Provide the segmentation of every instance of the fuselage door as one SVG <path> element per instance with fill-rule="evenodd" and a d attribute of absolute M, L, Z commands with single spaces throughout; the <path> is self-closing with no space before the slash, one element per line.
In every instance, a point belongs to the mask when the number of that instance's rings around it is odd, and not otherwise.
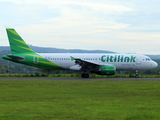
<path fill-rule="evenodd" d="M 138 56 L 136 58 L 136 65 L 141 65 L 141 58 L 142 57 Z"/>
<path fill-rule="evenodd" d="M 141 58 L 142 57 L 138 56 L 136 58 L 136 69 L 140 69 L 141 67 Z"/>

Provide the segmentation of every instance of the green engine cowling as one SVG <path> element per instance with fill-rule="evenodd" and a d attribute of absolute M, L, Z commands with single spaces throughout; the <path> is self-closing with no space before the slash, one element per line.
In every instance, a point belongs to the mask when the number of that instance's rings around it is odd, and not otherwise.
<path fill-rule="evenodd" d="M 103 75 L 114 75 L 116 71 L 116 67 L 114 66 L 100 66 L 100 74 Z"/>

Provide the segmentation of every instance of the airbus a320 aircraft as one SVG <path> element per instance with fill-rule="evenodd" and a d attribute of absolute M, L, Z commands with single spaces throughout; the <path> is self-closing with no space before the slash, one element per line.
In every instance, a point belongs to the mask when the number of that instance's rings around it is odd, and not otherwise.
<path fill-rule="evenodd" d="M 158 66 L 156 62 L 152 60 L 147 56 L 138 54 L 103 54 L 98 54 L 76 53 L 78 54 L 72 53 L 37 53 L 30 48 L 19 35 L 14 29 L 6 29 L 8 36 L 9 41 L 11 50 L 11 54 L 7 55 L 4 55 L 3 58 L 4 59 L 12 61 L 19 63 L 37 67 L 46 69 L 63 70 L 75 70 L 80 71 L 83 73 L 81 74 L 82 78 L 89 78 L 89 73 L 93 73 L 101 75 L 114 75 L 117 69 L 118 70 L 131 70 L 135 71 L 135 77 L 139 77 L 138 72 L 139 70 L 143 70 L 155 68 Z"/>

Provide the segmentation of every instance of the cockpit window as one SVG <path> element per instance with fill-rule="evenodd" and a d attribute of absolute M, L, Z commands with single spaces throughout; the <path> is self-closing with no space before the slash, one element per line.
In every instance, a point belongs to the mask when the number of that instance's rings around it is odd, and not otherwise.
<path fill-rule="evenodd" d="M 146 61 L 150 61 L 150 58 L 146 58 Z"/>

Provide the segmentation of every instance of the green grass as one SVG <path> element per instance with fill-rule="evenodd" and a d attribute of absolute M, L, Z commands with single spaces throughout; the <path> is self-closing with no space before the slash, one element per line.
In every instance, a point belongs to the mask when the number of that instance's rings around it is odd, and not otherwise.
<path fill-rule="evenodd" d="M 50 75 L 37 73 L 35 74 L 0 74 L 0 77 L 51 77 L 60 78 L 58 77 L 67 78 L 72 78 L 70 77 L 77 78 L 81 78 L 81 74 L 80 73 L 78 74 L 48 74 Z M 90 74 L 90 78 L 133 78 L 136 76 L 133 74 L 118 74 L 107 76 L 109 75 L 102 75 Z M 142 78 L 160 78 L 160 74 L 154 75 L 155 74 L 150 75 L 144 74 L 139 74 L 139 77 Z"/>
<path fill-rule="evenodd" d="M 86 80 L 72 81 L 74 80 L 66 81 L 52 81 L 46 80 L 42 81 L 34 80 L 21 80 L 19 81 L 13 80 L 8 81 L 2 80 L 0 83 L 0 119 L 3 120 L 160 120 L 160 113 L 159 115 L 160 108 L 160 81 L 149 81 L 133 80 L 135 81 L 127 80 L 122 81 L 106 80 Z"/>

